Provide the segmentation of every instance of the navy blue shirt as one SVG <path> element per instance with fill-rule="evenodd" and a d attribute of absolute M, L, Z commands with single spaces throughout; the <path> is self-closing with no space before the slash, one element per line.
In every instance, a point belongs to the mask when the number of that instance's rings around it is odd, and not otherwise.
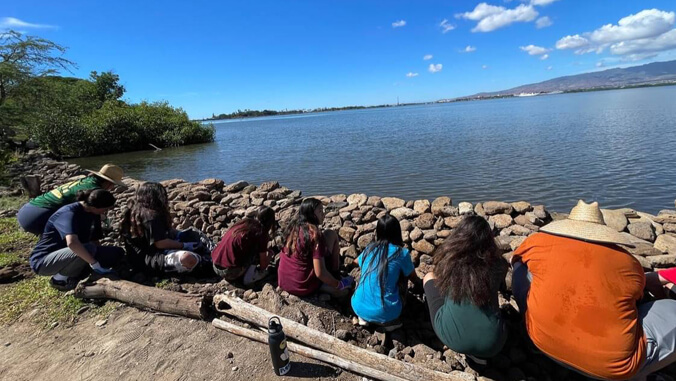
<path fill-rule="evenodd" d="M 59 209 L 50 217 L 38 242 L 31 253 L 29 260 L 31 268 L 36 271 L 42 263 L 44 257 L 53 252 L 67 247 L 66 236 L 72 234 L 77 235 L 81 243 L 87 243 L 94 239 L 102 238 L 101 219 L 99 215 L 86 212 L 81 203 L 77 202 L 63 206 Z"/>

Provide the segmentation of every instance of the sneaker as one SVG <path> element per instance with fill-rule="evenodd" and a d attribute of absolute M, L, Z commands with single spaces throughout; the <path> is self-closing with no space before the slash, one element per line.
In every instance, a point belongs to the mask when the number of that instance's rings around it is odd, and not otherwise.
<path fill-rule="evenodd" d="M 77 278 L 69 278 L 66 280 L 56 280 L 52 277 L 51 279 L 50 277 L 50 286 L 60 291 L 69 291 L 75 289 L 79 282 Z"/>

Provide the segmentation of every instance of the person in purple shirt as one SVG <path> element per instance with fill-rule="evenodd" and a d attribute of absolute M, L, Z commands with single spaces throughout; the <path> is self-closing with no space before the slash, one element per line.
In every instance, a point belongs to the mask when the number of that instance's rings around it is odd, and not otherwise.
<path fill-rule="evenodd" d="M 30 256 L 29 261 L 31 268 L 39 275 L 51 275 L 51 284 L 54 288 L 64 291 L 75 288 L 80 278 L 88 272 L 89 268 L 98 274 L 107 274 L 113 272 L 110 268 L 116 265 L 125 254 L 122 248 L 111 246 L 99 246 L 96 241 L 102 237 L 101 217 L 114 206 L 116 200 L 109 191 L 100 189 L 79 191 L 77 198 L 78 202 L 66 205 L 57 210 L 49 219 L 41 236 Z"/>

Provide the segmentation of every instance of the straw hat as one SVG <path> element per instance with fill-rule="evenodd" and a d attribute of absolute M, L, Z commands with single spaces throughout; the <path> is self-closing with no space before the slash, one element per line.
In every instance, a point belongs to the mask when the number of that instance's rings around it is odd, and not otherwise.
<path fill-rule="evenodd" d="M 87 172 L 91 173 L 97 176 L 113 183 L 119 186 L 127 187 L 122 181 L 122 178 L 124 175 L 123 169 L 118 166 L 113 164 L 106 164 L 98 171 L 87 170 Z"/>
<path fill-rule="evenodd" d="M 583 200 L 579 200 L 577 205 L 572 209 L 570 214 L 567 219 L 552 222 L 544 227 L 540 228 L 540 231 L 556 235 L 593 242 L 620 244 L 622 245 L 634 247 L 634 244 L 615 230 L 606 225 L 597 201 L 587 205 Z"/>

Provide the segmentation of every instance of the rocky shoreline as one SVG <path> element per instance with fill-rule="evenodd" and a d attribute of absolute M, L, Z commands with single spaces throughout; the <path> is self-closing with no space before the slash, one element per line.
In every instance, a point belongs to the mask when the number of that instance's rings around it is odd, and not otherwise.
<path fill-rule="evenodd" d="M 385 338 L 374 332 L 353 325 L 349 316 L 349 307 L 327 305 L 328 300 L 320 295 L 309 301 L 296 298 L 267 284 L 260 290 L 234 290 L 241 297 L 270 311 L 331 334 L 360 346 L 407 361 L 423 364 L 437 370 L 457 373 L 460 379 L 506 380 L 535 379 L 584 379 L 557 365 L 542 355 L 530 353 L 519 334 L 520 319 L 509 290 L 511 277 L 508 273 L 506 281 L 508 288 L 500 297 L 501 308 L 510 320 L 512 333 L 504 350 L 492 363 L 490 368 L 480 374 L 468 367 L 463 356 L 446 349 L 434 335 L 422 297 L 418 294 L 407 306 L 403 315 L 404 328 Z M 388 212 L 400 220 L 405 244 L 411 251 L 418 275 L 422 276 L 432 269 L 432 251 L 448 236 L 465 215 L 476 214 L 485 217 L 494 230 L 498 245 L 506 258 L 529 236 L 554 219 L 565 218 L 563 214 L 549 213 L 543 205 L 532 205 L 525 201 L 512 202 L 490 201 L 473 204 L 465 202 L 453 203 L 451 198 L 443 196 L 432 200 L 406 200 L 390 197 L 368 196 L 364 194 L 313 196 L 321 200 L 326 210 L 324 228 L 333 229 L 339 234 L 344 273 L 357 275 L 359 270 L 352 262 L 365 246 L 373 240 L 377 219 Z M 208 179 L 195 183 L 174 179 L 162 182 L 168 192 L 175 226 L 179 228 L 195 227 L 205 232 L 216 242 L 237 219 L 253 215 L 260 205 L 273 207 L 283 228 L 293 218 L 304 196 L 301 191 L 288 189 L 275 182 L 267 182 L 257 186 L 240 181 L 227 184 L 220 179 Z M 663 210 L 656 216 L 629 209 L 603 210 L 606 223 L 632 240 L 637 247 L 628 249 L 639 261 L 646 271 L 676 266 L 676 210 Z M 7 169 L 10 175 L 17 182 L 21 175 L 40 175 L 43 192 L 84 173 L 80 166 L 54 160 L 40 153 L 30 153 Z M 119 202 L 110 215 L 113 230 L 117 229 L 122 211 L 139 180 L 125 178 L 128 190 L 115 192 Z M 217 284 L 182 285 L 179 290 L 191 292 L 213 292 L 217 287 L 232 289 L 229 285 Z M 274 240 L 281 245 L 282 237 L 278 233 Z"/>

